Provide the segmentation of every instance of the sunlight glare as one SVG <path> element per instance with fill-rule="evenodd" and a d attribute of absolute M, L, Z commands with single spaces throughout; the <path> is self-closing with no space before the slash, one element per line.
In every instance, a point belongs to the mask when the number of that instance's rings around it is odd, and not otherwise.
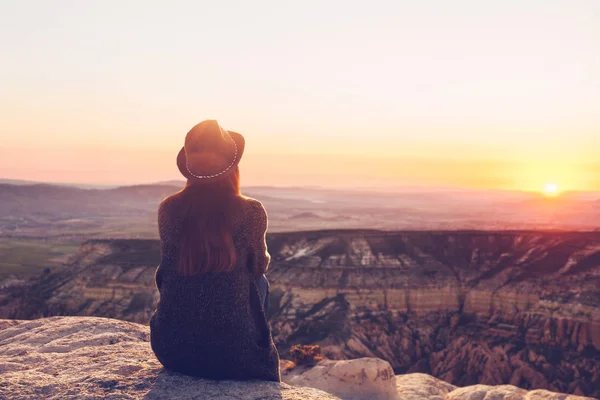
<path fill-rule="evenodd" d="M 544 186 L 544 190 L 543 191 L 546 196 L 551 196 L 549 197 L 557 196 L 559 192 L 559 190 L 558 186 L 554 183 L 549 183 Z"/>

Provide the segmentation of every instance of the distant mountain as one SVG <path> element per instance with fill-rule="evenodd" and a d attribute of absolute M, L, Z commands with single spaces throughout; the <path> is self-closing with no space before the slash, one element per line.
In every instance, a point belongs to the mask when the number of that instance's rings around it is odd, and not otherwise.
<path fill-rule="evenodd" d="M 550 199 L 535 194 L 516 192 L 447 190 L 443 192 L 410 190 L 406 192 L 366 192 L 358 190 L 338 190 L 319 188 L 285 187 L 244 187 L 243 193 L 263 202 L 269 215 L 269 226 L 272 231 L 289 231 L 332 228 L 339 229 L 357 229 L 368 228 L 392 230 L 518 229 L 593 230 L 600 227 L 600 200 L 579 194 Z M 182 181 L 168 181 L 163 183 L 105 188 L 81 188 L 73 186 L 45 184 L 0 184 L 0 235 L 27 236 L 74 236 L 86 238 L 101 237 L 156 237 L 156 211 L 163 198 L 183 188 Z"/>
<path fill-rule="evenodd" d="M 117 185 L 88 184 L 67 183 L 63 183 L 43 182 L 23 180 L 9 179 L 0 179 L 0 184 L 21 185 L 48 185 L 57 186 L 72 187 L 86 189 L 105 189 L 117 187 Z"/>
<path fill-rule="evenodd" d="M 290 220 L 303 219 L 321 219 L 323 218 L 319 215 L 315 213 L 311 212 L 305 212 L 298 214 L 294 215 L 289 218 Z"/>
<path fill-rule="evenodd" d="M 29 181 L 25 180 L 7 179 L 6 179 L 0 179 L 0 184 L 20 185 L 30 185 L 40 183 L 38 182 Z"/>
<path fill-rule="evenodd" d="M 337 215 L 331 216 L 323 216 L 313 212 L 301 212 L 303 213 L 296 214 L 290 217 L 289 216 L 289 220 L 295 222 L 305 222 L 309 223 L 314 221 L 317 223 L 322 222 L 341 223 L 346 222 L 354 218 L 351 216 L 341 216 Z"/>
<path fill-rule="evenodd" d="M 165 181 L 153 183 L 151 184 L 165 186 L 172 186 L 179 187 L 181 188 L 185 186 L 186 182 L 187 181 L 181 180 L 172 180 L 168 181 Z"/>
<path fill-rule="evenodd" d="M 66 216 L 74 217 L 79 216 L 85 217 L 119 215 L 125 212 L 133 212 L 154 211 L 162 199 L 175 191 L 174 186 L 145 185 L 122 187 L 107 189 L 85 189 L 74 187 L 45 184 L 17 185 L 0 184 L 0 216 L 17 216 L 44 215 L 52 214 L 57 217 Z"/>

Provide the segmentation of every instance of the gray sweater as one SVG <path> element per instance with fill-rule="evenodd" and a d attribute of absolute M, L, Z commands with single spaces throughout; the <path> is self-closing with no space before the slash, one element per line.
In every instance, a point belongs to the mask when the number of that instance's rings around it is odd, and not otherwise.
<path fill-rule="evenodd" d="M 163 201 L 159 209 L 159 230 L 161 242 L 161 262 L 156 273 L 156 284 L 160 294 L 160 300 L 150 322 L 152 348 L 158 359 L 166 368 L 189 375 L 212 379 L 228 379 L 243 380 L 254 379 L 280 381 L 279 359 L 261 303 L 254 278 L 260 276 L 267 270 L 270 258 L 266 246 L 267 215 L 261 203 L 253 199 L 238 196 L 229 203 L 233 239 L 236 247 L 237 265 L 233 272 L 211 272 L 192 277 L 179 274 L 176 269 L 178 254 L 178 228 L 182 222 L 181 210 L 191 194 L 185 190 Z"/>

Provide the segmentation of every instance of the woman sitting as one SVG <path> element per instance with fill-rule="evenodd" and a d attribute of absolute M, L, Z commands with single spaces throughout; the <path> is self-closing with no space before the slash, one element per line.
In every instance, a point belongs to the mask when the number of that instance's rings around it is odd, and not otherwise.
<path fill-rule="evenodd" d="M 268 302 L 268 283 L 264 275 L 271 260 L 266 245 L 267 215 L 260 201 L 242 196 L 240 190 L 239 162 L 245 147 L 245 139 L 238 133 L 225 131 L 215 120 L 206 120 L 193 127 L 185 138 L 185 144 L 177 158 L 178 169 L 188 179 L 184 189 L 166 198 L 159 207 L 158 218 L 161 243 L 161 262 L 156 273 L 156 284 L 160 294 L 160 300 L 150 322 L 152 350 L 165 368 L 185 374 L 210 379 L 261 380 L 280 381 L 279 359 L 266 318 Z"/>

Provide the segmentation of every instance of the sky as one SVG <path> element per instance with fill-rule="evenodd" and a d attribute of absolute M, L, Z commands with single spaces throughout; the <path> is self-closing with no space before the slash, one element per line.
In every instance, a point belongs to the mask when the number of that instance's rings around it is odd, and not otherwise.
<path fill-rule="evenodd" d="M 244 134 L 247 144 L 241 166 L 243 185 L 310 185 L 340 187 L 445 186 L 538 191 L 551 182 L 563 190 L 600 190 L 600 0 L 563 0 L 277 1 L 64 1 L 0 0 L 0 178 L 76 183 L 129 184 L 181 179 L 174 160 L 188 130 L 203 119 L 217 119 L 224 127 Z"/>

